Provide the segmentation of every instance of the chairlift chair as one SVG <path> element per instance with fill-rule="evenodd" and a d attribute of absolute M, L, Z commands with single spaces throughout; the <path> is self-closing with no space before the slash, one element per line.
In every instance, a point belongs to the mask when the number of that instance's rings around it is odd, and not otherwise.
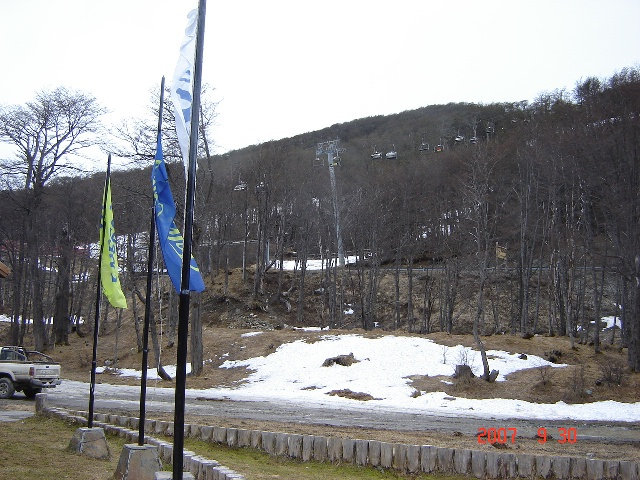
<path fill-rule="evenodd" d="M 424 139 L 423 139 L 419 147 L 419 151 L 423 152 L 424 151 L 429 151 L 430 149 L 430 148 L 429 144 L 424 141 Z"/>
<path fill-rule="evenodd" d="M 243 180 L 241 178 L 239 174 L 238 179 L 238 183 L 234 186 L 233 191 L 243 191 L 247 189 L 247 183 Z"/>
<path fill-rule="evenodd" d="M 395 145 L 393 145 L 393 149 L 390 151 L 385 154 L 386 159 L 396 159 L 397 157 L 397 153 L 395 147 Z"/>
<path fill-rule="evenodd" d="M 374 150 L 372 154 L 370 156 L 371 159 L 381 159 L 382 157 L 382 153 L 377 151 L 376 145 L 375 147 L 374 145 Z"/>
<path fill-rule="evenodd" d="M 439 144 L 434 148 L 435 152 L 443 152 L 444 148 L 445 147 L 441 144 Z"/>

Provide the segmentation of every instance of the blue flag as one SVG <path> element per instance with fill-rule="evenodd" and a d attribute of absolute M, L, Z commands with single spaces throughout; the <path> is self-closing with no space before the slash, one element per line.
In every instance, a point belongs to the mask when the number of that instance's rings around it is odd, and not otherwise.
<path fill-rule="evenodd" d="M 161 140 L 159 137 L 152 172 L 152 183 L 155 206 L 155 215 L 157 232 L 165 263 L 168 273 L 177 292 L 181 290 L 182 265 L 184 240 L 174 221 L 176 209 L 172 194 L 170 190 L 166 168 L 163 156 Z M 189 290 L 199 292 L 204 291 L 205 287 L 202 277 L 195 260 L 192 255 L 190 263 L 191 268 L 190 275 Z"/>

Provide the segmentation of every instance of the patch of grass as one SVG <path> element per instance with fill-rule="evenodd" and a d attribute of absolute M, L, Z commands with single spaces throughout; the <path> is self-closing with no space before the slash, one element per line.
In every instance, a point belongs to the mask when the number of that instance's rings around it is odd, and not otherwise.
<path fill-rule="evenodd" d="M 110 460 L 91 459 L 68 450 L 69 443 L 78 426 L 57 418 L 34 416 L 21 421 L 0 423 L 0 480 L 47 478 L 59 480 L 111 480 L 116 470 L 120 455 L 126 441 L 122 438 L 106 435 L 111 453 Z M 210 459 L 214 459 L 244 476 L 248 480 L 280 479 L 301 480 L 374 480 L 397 479 L 428 480 L 463 480 L 462 476 L 409 475 L 375 468 L 315 462 L 305 462 L 271 456 L 251 448 L 231 448 L 213 443 L 186 438 L 184 448 Z M 172 465 L 164 465 L 166 470 L 170 470 Z"/>
<path fill-rule="evenodd" d="M 336 464 L 316 462 L 304 462 L 300 460 L 277 457 L 268 454 L 251 448 L 232 448 L 214 443 L 200 441 L 186 438 L 185 443 L 185 450 L 190 450 L 206 458 L 215 460 L 241 474 L 249 480 L 265 480 L 274 478 L 296 480 L 329 480 L 333 479 L 350 480 L 384 480 L 389 479 L 434 480 L 461 480 L 466 477 L 460 476 L 431 475 L 423 474 L 418 475 L 404 474 L 399 472 L 369 467 L 356 466 L 348 464 Z"/>
<path fill-rule="evenodd" d="M 20 421 L 0 423 L 0 480 L 11 480 L 19 478 L 47 478 L 61 480 L 110 480 L 114 475 L 125 440 L 107 435 L 106 439 L 112 456 L 109 460 L 100 460 L 92 459 L 68 450 L 69 442 L 79 426 L 67 423 L 60 419 L 35 416 Z"/>

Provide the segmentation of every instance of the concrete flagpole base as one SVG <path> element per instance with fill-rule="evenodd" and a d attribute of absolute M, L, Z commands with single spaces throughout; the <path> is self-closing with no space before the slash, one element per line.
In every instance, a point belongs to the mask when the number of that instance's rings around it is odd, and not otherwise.
<path fill-rule="evenodd" d="M 173 472 L 156 472 L 154 480 L 172 480 L 173 476 Z M 183 472 L 182 480 L 195 480 L 195 478 L 192 474 L 187 472 Z"/>
<path fill-rule="evenodd" d="M 151 445 L 125 444 L 121 453 L 119 461 L 114 477 L 115 480 L 155 480 L 155 473 L 162 470 L 162 464 L 158 455 L 158 447 Z"/>
<path fill-rule="evenodd" d="M 81 427 L 76 430 L 69 444 L 69 450 L 73 451 L 94 459 L 110 459 L 110 451 L 106 439 L 103 428 L 95 427 L 91 428 L 85 427 Z"/>
<path fill-rule="evenodd" d="M 42 415 L 45 410 L 46 410 L 47 406 L 47 394 L 45 393 L 37 393 L 35 397 L 35 411 L 37 415 Z"/>

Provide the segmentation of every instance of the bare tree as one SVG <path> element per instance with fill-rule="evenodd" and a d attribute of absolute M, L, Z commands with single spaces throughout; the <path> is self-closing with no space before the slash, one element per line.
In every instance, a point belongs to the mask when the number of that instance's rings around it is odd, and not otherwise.
<path fill-rule="evenodd" d="M 476 270 L 479 278 L 476 308 L 473 325 L 473 336 L 481 354 L 483 369 L 482 378 L 488 381 L 492 380 L 485 348 L 479 334 L 479 325 L 485 313 L 485 296 L 484 292 L 489 273 L 489 258 L 493 247 L 495 235 L 495 226 L 498 214 L 497 203 L 495 199 L 499 191 L 495 182 L 495 171 L 497 162 L 494 156 L 496 152 L 490 152 L 483 147 L 478 147 L 470 156 L 468 163 L 468 176 L 464 183 L 463 189 L 466 199 L 466 208 L 471 232 L 475 246 L 475 256 Z"/>
<path fill-rule="evenodd" d="M 525 337 L 530 331 L 529 319 L 531 299 L 531 290 L 530 285 L 533 274 L 533 264 L 536 257 L 536 248 L 541 246 L 539 239 L 542 221 L 542 213 L 538 206 L 540 202 L 538 197 L 539 189 L 539 182 L 534 162 L 528 151 L 526 150 L 518 156 L 518 165 L 519 177 L 516 188 L 519 207 L 519 239 L 520 249 L 517 262 L 518 268 L 518 281 L 519 285 L 518 300 L 520 319 L 520 334 Z"/>
<path fill-rule="evenodd" d="M 616 272 L 622 285 L 622 346 L 628 346 L 628 366 L 633 370 L 640 371 L 640 294 L 639 281 L 640 221 L 640 171 L 638 159 L 638 146 L 640 142 L 640 133 L 638 112 L 640 107 L 640 69 L 623 69 L 607 81 L 591 78 L 580 83 L 576 88 L 575 93 L 584 118 L 580 132 L 584 134 L 588 147 L 584 152 L 587 159 L 588 170 L 583 176 L 590 188 L 583 204 L 590 217 L 590 228 L 585 234 L 595 236 L 605 223 L 605 232 L 611 246 L 611 266 Z M 592 268 L 593 281 L 596 288 L 594 301 L 598 302 L 604 288 L 601 276 L 599 291 L 597 290 L 598 280 Z M 587 237 L 587 245 L 596 240 Z M 593 307 L 599 311 L 597 302 Z"/>
<path fill-rule="evenodd" d="M 113 135 L 116 140 L 109 146 L 109 150 L 116 155 L 125 158 L 131 159 L 135 166 L 149 166 L 155 155 L 160 98 L 160 88 L 156 87 L 150 90 L 149 105 L 146 116 L 126 120 L 114 128 Z M 215 89 L 203 84 L 199 128 L 199 140 L 198 144 L 199 158 L 207 158 L 207 167 L 210 167 L 210 158 L 215 144 L 210 135 L 211 129 L 215 124 L 217 102 L 211 100 L 210 93 Z M 175 128 L 175 120 L 171 103 L 170 88 L 166 86 L 165 91 L 162 124 L 162 136 L 163 154 L 167 162 L 180 162 L 182 158 Z"/>
<path fill-rule="evenodd" d="M 27 246 L 28 268 L 32 284 L 34 339 L 36 349 L 43 350 L 47 344 L 43 302 L 44 287 L 39 259 L 40 230 L 39 225 L 41 208 L 45 193 L 45 185 L 56 176 L 80 169 L 72 163 L 73 155 L 81 155 L 85 149 L 99 143 L 100 117 L 105 111 L 93 96 L 61 87 L 51 91 L 40 91 L 33 100 L 24 106 L 0 106 L 0 141 L 13 145 L 17 150 L 16 159 L 0 161 L 0 167 L 4 174 L 23 180 L 23 187 L 27 193 L 24 206 L 25 219 L 23 237 Z"/>

